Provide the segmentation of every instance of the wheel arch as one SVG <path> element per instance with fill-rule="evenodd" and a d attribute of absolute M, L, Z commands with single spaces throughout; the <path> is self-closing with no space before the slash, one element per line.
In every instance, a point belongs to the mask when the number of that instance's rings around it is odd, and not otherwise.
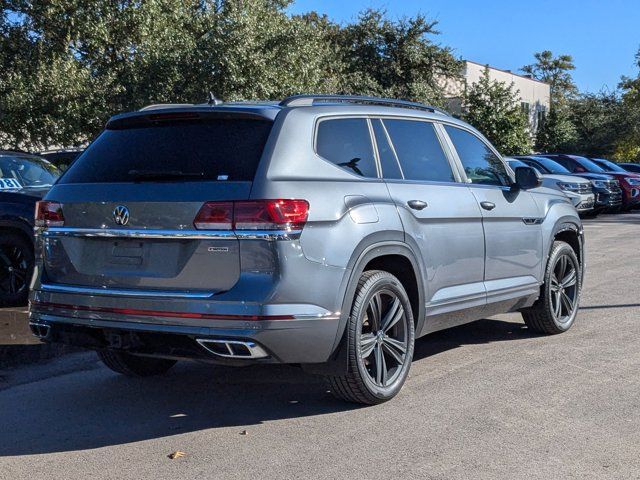
<path fill-rule="evenodd" d="M 328 375 L 338 375 L 346 372 L 348 359 L 345 332 L 357 286 L 358 280 L 364 271 L 375 269 L 386 270 L 393 274 L 399 278 L 410 298 L 416 331 L 422 328 L 425 318 L 425 289 L 424 276 L 417 256 L 407 243 L 389 240 L 377 242 L 356 250 L 350 260 L 341 286 L 342 298 L 340 319 L 331 357 L 326 364 L 304 365 L 305 369 L 310 372 Z M 394 268 L 394 259 L 405 263 L 401 263 Z M 411 272 L 404 271 L 410 265 Z"/>

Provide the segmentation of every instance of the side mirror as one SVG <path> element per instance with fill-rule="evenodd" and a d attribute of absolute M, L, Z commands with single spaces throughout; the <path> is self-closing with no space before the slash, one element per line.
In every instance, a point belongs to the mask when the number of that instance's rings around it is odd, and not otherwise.
<path fill-rule="evenodd" d="M 515 187 L 524 190 L 532 189 L 541 186 L 542 180 L 539 174 L 534 168 L 530 167 L 517 167 L 515 170 Z"/>

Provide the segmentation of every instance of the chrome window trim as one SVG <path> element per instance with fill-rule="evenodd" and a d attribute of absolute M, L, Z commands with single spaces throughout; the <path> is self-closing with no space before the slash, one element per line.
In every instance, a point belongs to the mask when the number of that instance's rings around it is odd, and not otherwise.
<path fill-rule="evenodd" d="M 36 233 L 46 238 L 59 237 L 131 238 L 142 239 L 175 239 L 208 240 L 249 239 L 266 240 L 293 240 L 299 238 L 302 230 L 244 230 L 240 231 L 228 230 L 181 230 L 159 229 L 110 229 L 88 228 L 56 227 L 50 227 L 43 229 L 36 229 Z"/>

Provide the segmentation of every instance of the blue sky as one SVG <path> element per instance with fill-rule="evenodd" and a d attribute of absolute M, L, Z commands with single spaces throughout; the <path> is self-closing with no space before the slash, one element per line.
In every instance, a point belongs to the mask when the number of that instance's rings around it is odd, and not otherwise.
<path fill-rule="evenodd" d="M 384 1 L 376 0 L 297 0 L 291 8 L 292 13 L 300 13 L 311 10 L 326 14 L 335 21 L 344 22 L 355 20 L 359 11 L 368 7 L 385 8 L 392 18 L 414 15 L 419 12 L 439 22 L 438 29 L 443 33 L 435 38 L 439 43 L 452 47 L 456 56 L 516 72 L 522 66 L 532 62 L 534 52 L 548 49 L 556 54 L 565 53 L 573 56 L 576 69 L 572 75 L 582 91 L 598 91 L 605 88 L 615 89 L 622 75 L 635 76 L 638 71 L 634 64 L 634 56 L 640 46 L 640 0 L 528 0 L 423 0 Z"/>

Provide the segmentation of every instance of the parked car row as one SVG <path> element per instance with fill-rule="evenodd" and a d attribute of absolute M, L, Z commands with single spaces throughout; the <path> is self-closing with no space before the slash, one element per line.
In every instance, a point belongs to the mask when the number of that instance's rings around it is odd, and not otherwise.
<path fill-rule="evenodd" d="M 515 156 L 507 159 L 512 168 L 524 165 L 534 168 L 543 178 L 543 185 L 554 189 L 563 191 L 565 195 L 569 197 L 580 214 L 584 216 L 593 216 L 603 212 L 609 212 L 628 211 L 640 207 L 640 174 L 624 168 L 620 165 L 605 159 L 589 158 L 583 156 L 563 154 L 535 154 L 537 155 Z"/>

